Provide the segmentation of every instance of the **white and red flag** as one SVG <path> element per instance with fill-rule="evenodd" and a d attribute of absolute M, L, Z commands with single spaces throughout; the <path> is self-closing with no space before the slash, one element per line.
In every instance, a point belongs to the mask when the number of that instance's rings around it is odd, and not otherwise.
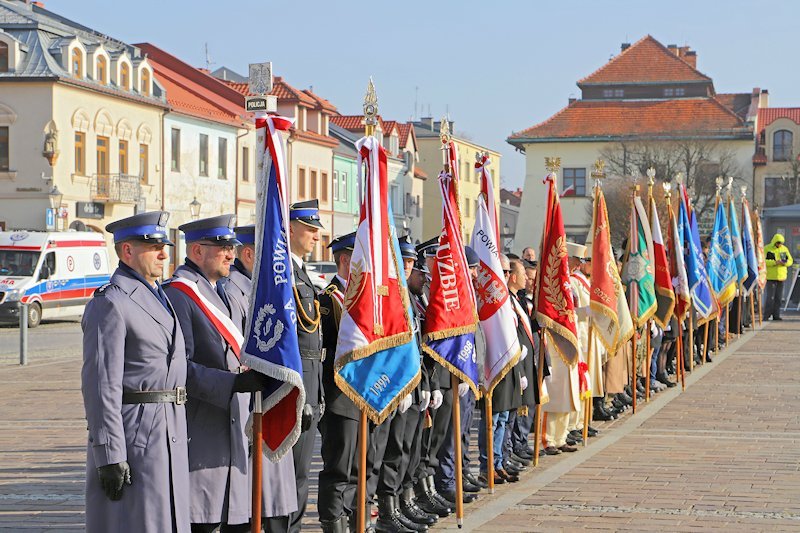
<path fill-rule="evenodd" d="M 675 305 L 675 294 L 673 288 L 671 274 L 657 209 L 655 200 L 651 195 L 649 212 L 653 247 L 653 262 L 655 269 L 655 284 L 657 307 L 653 317 L 660 328 L 666 328 L 673 313 Z"/>
<path fill-rule="evenodd" d="M 518 362 L 521 355 L 521 348 L 516 328 L 516 317 L 505 280 L 500 258 L 493 189 L 490 177 L 486 168 L 490 160 L 485 155 L 481 162 L 476 166 L 481 174 L 481 182 L 482 194 L 479 195 L 477 216 L 472 236 L 471 246 L 475 251 L 480 259 L 478 270 L 476 294 L 478 306 L 478 315 L 485 340 L 486 351 L 483 388 L 489 394 L 513 366 Z M 495 213 L 494 222 L 491 213 Z"/>

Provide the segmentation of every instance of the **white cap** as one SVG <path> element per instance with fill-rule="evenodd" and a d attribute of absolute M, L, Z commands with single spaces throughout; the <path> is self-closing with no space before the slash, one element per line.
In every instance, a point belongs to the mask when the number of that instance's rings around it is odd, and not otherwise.
<path fill-rule="evenodd" d="M 587 250 L 586 246 L 572 242 L 566 242 L 566 247 L 568 256 L 580 259 L 585 259 Z"/>

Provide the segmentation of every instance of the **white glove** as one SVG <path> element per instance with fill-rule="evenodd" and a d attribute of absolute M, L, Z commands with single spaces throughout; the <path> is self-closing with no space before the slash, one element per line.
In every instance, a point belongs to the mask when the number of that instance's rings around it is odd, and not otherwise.
<path fill-rule="evenodd" d="M 441 391 L 437 389 L 431 392 L 431 402 L 430 407 L 434 410 L 438 409 L 443 403 L 443 396 Z"/>
<path fill-rule="evenodd" d="M 470 391 L 469 386 L 467 383 L 461 382 L 458 386 L 458 393 L 459 397 L 463 397 Z"/>
<path fill-rule="evenodd" d="M 528 350 L 526 346 L 522 345 L 520 360 L 521 361 L 522 361 L 526 358 L 528 354 Z"/>
<path fill-rule="evenodd" d="M 524 392 L 527 388 L 528 386 L 528 381 L 526 376 L 524 375 L 523 374 L 520 378 L 520 382 L 521 388 Z"/>
<path fill-rule="evenodd" d="M 576 315 L 578 320 L 583 321 L 588 319 L 590 314 L 590 310 L 589 307 L 576 307 L 575 309 Z"/>
<path fill-rule="evenodd" d="M 423 412 L 428 408 L 431 403 L 431 392 L 423 389 L 420 393 L 421 398 L 420 403 L 420 411 Z"/>
<path fill-rule="evenodd" d="M 407 395 L 402 399 L 398 407 L 398 410 L 400 414 L 402 414 L 406 412 L 410 407 L 412 403 L 412 398 L 411 393 Z"/>

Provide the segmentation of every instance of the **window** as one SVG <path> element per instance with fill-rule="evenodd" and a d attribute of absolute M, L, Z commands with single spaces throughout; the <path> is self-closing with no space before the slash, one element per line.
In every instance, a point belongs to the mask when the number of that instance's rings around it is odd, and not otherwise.
<path fill-rule="evenodd" d="M 321 238 L 322 260 L 326 261 L 330 261 L 330 249 L 328 248 L 331 239 L 329 235 L 322 234 Z"/>
<path fill-rule="evenodd" d="M 83 68 L 83 54 L 81 50 L 77 47 L 72 50 L 72 68 L 71 70 L 73 75 L 79 77 L 81 76 Z"/>
<path fill-rule="evenodd" d="M 0 129 L 0 171 L 10 171 L 10 166 L 9 131 L 9 126 L 2 126 Z"/>
<path fill-rule="evenodd" d="M 685 94 L 685 89 L 683 88 L 676 88 L 675 91 L 675 96 L 684 96 Z"/>
<path fill-rule="evenodd" d="M 663 92 L 665 97 L 680 96 L 684 96 L 685 94 L 685 89 L 683 88 L 665 88 Z"/>
<path fill-rule="evenodd" d="M 86 175 L 85 156 L 85 132 L 76 132 L 74 142 L 75 142 L 74 155 L 75 160 L 74 165 L 74 173 L 78 175 Z"/>
<path fill-rule="evenodd" d="M 586 196 L 586 168 L 563 168 L 563 183 L 562 196 Z"/>
<path fill-rule="evenodd" d="M 665 88 L 663 91 L 664 96 L 666 97 L 670 97 L 674 96 L 674 88 Z"/>
<path fill-rule="evenodd" d="M 622 98 L 624 95 L 624 90 L 622 89 L 614 89 L 614 97 L 617 98 Z"/>
<path fill-rule="evenodd" d="M 335 170 L 334 169 L 333 178 L 333 200 L 338 202 L 339 198 L 339 172 Z"/>
<path fill-rule="evenodd" d="M 342 172 L 340 176 L 340 188 L 339 197 L 340 201 L 345 202 L 348 200 L 348 185 L 347 181 L 348 177 L 346 172 Z"/>
<path fill-rule="evenodd" d="M 119 144 L 119 174 L 128 174 L 128 142 L 120 139 Z"/>
<path fill-rule="evenodd" d="M 309 192 L 310 198 L 318 198 L 318 187 L 317 178 L 318 174 L 316 170 L 311 170 L 310 173 L 309 188 Z"/>
<path fill-rule="evenodd" d="M 324 202 L 328 202 L 328 190 L 329 186 L 328 181 L 328 172 L 320 172 L 321 184 L 321 188 L 320 199 Z"/>
<path fill-rule="evenodd" d="M 773 161 L 789 161 L 792 155 L 793 133 L 787 130 L 778 130 L 773 135 Z"/>
<path fill-rule="evenodd" d="M 249 171 L 249 147 L 242 147 L 242 181 L 246 182 L 250 182 Z"/>
<path fill-rule="evenodd" d="M 306 172 L 305 168 L 298 167 L 298 198 L 303 200 L 306 196 Z"/>
<path fill-rule="evenodd" d="M 127 90 L 130 89 L 130 66 L 126 63 L 122 63 L 120 67 L 120 71 L 119 86 Z"/>
<path fill-rule="evenodd" d="M 107 82 L 108 67 L 106 58 L 103 56 L 99 56 L 97 60 L 96 72 L 97 74 L 97 81 L 102 84 L 106 84 Z"/>
<path fill-rule="evenodd" d="M 176 128 L 171 128 L 171 170 L 176 172 L 180 170 L 180 130 Z"/>
<path fill-rule="evenodd" d="M 97 174 L 107 176 L 109 173 L 109 139 L 106 137 L 97 136 L 97 152 L 96 156 L 97 170 Z"/>
<path fill-rule="evenodd" d="M 143 69 L 141 72 L 141 84 L 140 91 L 142 95 L 149 96 L 150 94 L 150 73 L 148 69 Z"/>
<path fill-rule="evenodd" d="M 470 214 L 470 210 L 471 204 L 469 199 L 465 198 L 464 201 L 464 214 L 465 218 L 469 218 L 471 216 Z"/>
<path fill-rule="evenodd" d="M 9 49 L 7 44 L 3 42 L 0 42 L 0 72 L 8 72 L 9 68 Z"/>
<path fill-rule="evenodd" d="M 603 89 L 602 96 L 603 94 L 603 98 L 622 98 L 624 95 L 624 89 Z"/>
<path fill-rule="evenodd" d="M 199 175 L 207 177 L 208 175 L 208 135 L 200 134 L 199 137 Z"/>
<path fill-rule="evenodd" d="M 787 180 L 780 177 L 766 177 L 764 180 L 764 207 L 778 207 L 789 204 L 792 197 L 790 189 Z"/>
<path fill-rule="evenodd" d="M 219 138 L 218 143 L 218 179 L 227 179 L 227 139 L 223 138 Z"/>
<path fill-rule="evenodd" d="M 140 144 L 139 149 L 139 173 L 140 179 L 142 183 L 147 183 L 148 179 L 149 161 L 149 146 L 146 144 Z"/>

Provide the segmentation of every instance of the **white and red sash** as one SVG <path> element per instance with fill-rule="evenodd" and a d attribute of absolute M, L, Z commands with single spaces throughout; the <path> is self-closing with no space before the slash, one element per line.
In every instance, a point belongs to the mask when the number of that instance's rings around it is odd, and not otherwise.
<path fill-rule="evenodd" d="M 196 303 L 205 316 L 212 324 L 221 337 L 231 346 L 232 350 L 238 359 L 240 358 L 240 350 L 244 340 L 243 336 L 231 319 L 216 306 L 204 296 L 200 292 L 197 284 L 190 280 L 182 278 L 173 278 L 169 284 L 187 295 L 192 301 Z"/>

